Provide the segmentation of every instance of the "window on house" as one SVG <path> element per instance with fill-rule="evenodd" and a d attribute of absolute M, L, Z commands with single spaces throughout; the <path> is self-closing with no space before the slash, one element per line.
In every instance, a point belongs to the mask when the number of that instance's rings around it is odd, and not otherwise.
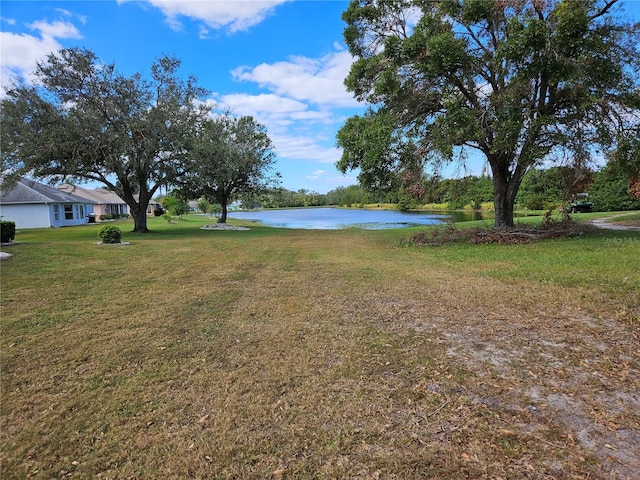
<path fill-rule="evenodd" d="M 68 205 L 64 205 L 64 210 L 65 220 L 71 220 L 74 218 L 73 213 L 73 205 L 66 204 Z"/>
<path fill-rule="evenodd" d="M 54 220 L 57 222 L 59 222 L 60 218 L 59 205 L 56 204 L 52 207 L 54 207 Z"/>

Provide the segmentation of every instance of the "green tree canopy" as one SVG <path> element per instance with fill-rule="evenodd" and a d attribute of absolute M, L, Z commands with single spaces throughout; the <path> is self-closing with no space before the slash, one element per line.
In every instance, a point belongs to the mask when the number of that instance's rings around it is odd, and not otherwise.
<path fill-rule="evenodd" d="M 150 201 L 160 186 L 170 184 L 183 174 L 186 150 L 190 147 L 194 126 L 209 110 L 199 100 L 206 92 L 197 86 L 194 78 L 181 79 L 178 75 L 180 61 L 171 57 L 162 57 L 151 66 L 150 78 L 145 78 L 139 72 L 129 77 L 119 73 L 113 64 L 102 64 L 93 52 L 73 47 L 51 55 L 36 68 L 37 85 L 19 85 L 9 89 L 2 103 L 2 170 L 17 173 L 27 173 L 34 176 L 81 181 L 98 181 L 117 194 L 129 205 L 134 221 L 134 231 L 147 232 L 146 210 Z"/>
<path fill-rule="evenodd" d="M 182 215 L 187 214 L 190 210 L 188 202 L 184 199 L 174 195 L 168 195 L 162 198 L 161 203 L 163 208 L 168 214 L 177 216 L 181 217 Z"/>
<path fill-rule="evenodd" d="M 337 142 L 344 152 L 337 166 L 342 171 L 360 167 L 360 183 L 374 189 L 389 184 L 395 175 L 408 171 L 412 177 L 428 163 L 463 159 L 471 151 L 481 152 L 492 170 L 495 226 L 512 227 L 515 197 L 526 173 L 544 160 L 566 158 L 577 164 L 585 164 L 596 151 L 624 144 L 630 157 L 637 155 L 637 145 L 630 141 L 638 132 L 640 100 L 639 78 L 640 64 L 639 26 L 628 25 L 615 13 L 617 0 L 432 0 L 352 0 L 343 17 L 347 25 L 344 34 L 349 49 L 356 59 L 345 82 L 358 99 L 371 105 L 364 115 L 350 118 L 338 133 Z"/>
<path fill-rule="evenodd" d="M 626 170 L 617 162 L 609 162 L 603 169 L 596 173 L 593 183 L 589 189 L 590 195 L 589 200 L 593 202 L 594 208 L 598 211 L 607 211 L 630 210 L 640 209 L 640 198 L 635 197 L 629 190 L 629 182 Z"/>
<path fill-rule="evenodd" d="M 225 223 L 227 218 L 228 205 L 242 195 L 262 192 L 278 178 L 279 174 L 272 175 L 271 171 L 275 160 L 273 146 L 264 126 L 260 125 L 251 117 L 235 117 L 225 114 L 202 121 L 197 129 L 195 142 L 189 152 L 190 159 L 187 176 L 181 186 L 182 195 L 192 198 L 203 197 L 210 201 L 221 205 L 223 211 L 218 222 Z"/>
<path fill-rule="evenodd" d="M 204 214 L 206 214 L 212 211 L 212 209 L 213 205 L 206 199 L 201 197 L 197 201 L 197 205 L 199 210 Z"/>

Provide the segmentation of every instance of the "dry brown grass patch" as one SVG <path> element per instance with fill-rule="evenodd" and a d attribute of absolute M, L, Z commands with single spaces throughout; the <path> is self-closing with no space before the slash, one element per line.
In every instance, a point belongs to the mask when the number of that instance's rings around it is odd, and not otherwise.
<path fill-rule="evenodd" d="M 634 478 L 639 464 L 638 340 L 631 326 L 614 321 L 611 303 L 601 302 L 602 292 L 579 287 L 571 294 L 551 284 L 486 277 L 478 266 L 449 263 L 422 250 L 402 249 L 369 233 L 347 231 L 260 234 L 233 232 L 228 236 L 198 237 L 191 242 L 139 240 L 121 252 L 118 263 L 104 249 L 87 254 L 92 271 L 109 272 L 98 278 L 86 274 L 80 290 L 57 289 L 54 303 L 42 301 L 42 289 L 80 268 L 71 261 L 36 277 L 24 278 L 18 268 L 3 271 L 1 461 L 3 478 L 38 478 L 316 478 Z"/>

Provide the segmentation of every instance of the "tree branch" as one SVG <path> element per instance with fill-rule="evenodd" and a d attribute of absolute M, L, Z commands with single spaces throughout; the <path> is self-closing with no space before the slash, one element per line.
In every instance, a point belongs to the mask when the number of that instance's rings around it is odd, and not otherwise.
<path fill-rule="evenodd" d="M 606 2 L 605 6 L 593 15 L 589 17 L 592 21 L 593 20 L 602 16 L 606 14 L 614 4 L 618 3 L 619 0 L 611 0 L 607 2 Z"/>

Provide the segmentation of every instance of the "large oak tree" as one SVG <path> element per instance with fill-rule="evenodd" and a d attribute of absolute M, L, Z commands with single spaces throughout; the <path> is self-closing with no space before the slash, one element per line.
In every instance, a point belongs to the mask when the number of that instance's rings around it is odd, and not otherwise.
<path fill-rule="evenodd" d="M 147 232 L 146 212 L 149 202 L 161 186 L 172 183 L 183 174 L 186 154 L 192 143 L 194 127 L 208 111 L 199 100 L 206 94 L 193 77 L 183 79 L 178 74 L 180 61 L 171 57 L 161 57 L 152 65 L 148 76 L 137 73 L 129 77 L 119 73 L 113 64 L 102 64 L 93 52 L 73 47 L 50 54 L 45 61 L 38 64 L 35 85 L 17 85 L 10 89 L 2 102 L 2 164 L 4 172 L 25 173 L 38 177 L 100 182 L 121 197 L 128 205 L 134 220 L 134 231 Z"/>
<path fill-rule="evenodd" d="M 364 115 L 351 117 L 338 133 L 337 142 L 344 152 L 337 166 L 342 172 L 359 167 L 361 183 L 373 189 L 396 186 L 399 178 L 416 178 L 429 161 L 439 162 L 462 159 L 473 149 L 484 156 L 492 172 L 496 227 L 512 227 L 515 196 L 526 172 L 545 161 L 563 159 L 579 165 L 619 144 L 629 148 L 639 133 L 639 95 L 640 49 L 639 26 L 626 24 L 616 13 L 617 0 L 353 0 L 342 16 L 347 25 L 344 34 L 349 50 L 356 59 L 345 82 L 356 98 L 371 105 Z M 637 149 L 626 154 L 637 158 Z"/>

